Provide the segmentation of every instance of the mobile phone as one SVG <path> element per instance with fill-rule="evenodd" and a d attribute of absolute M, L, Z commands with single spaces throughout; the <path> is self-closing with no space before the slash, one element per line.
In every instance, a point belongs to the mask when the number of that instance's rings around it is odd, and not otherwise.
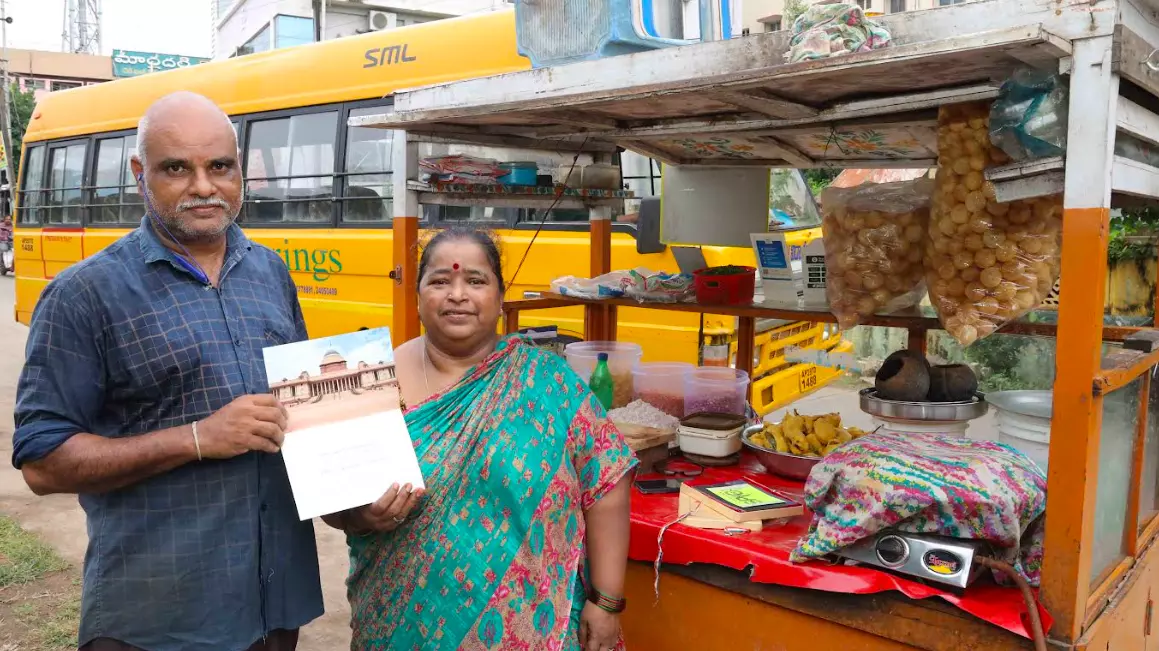
<path fill-rule="evenodd" d="M 645 494 L 654 494 L 679 493 L 682 480 L 670 478 L 668 479 L 636 480 L 635 484 L 640 491 Z"/>

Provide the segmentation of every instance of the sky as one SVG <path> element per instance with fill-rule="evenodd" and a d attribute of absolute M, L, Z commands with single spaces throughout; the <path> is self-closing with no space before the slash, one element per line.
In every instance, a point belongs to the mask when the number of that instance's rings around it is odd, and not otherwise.
<path fill-rule="evenodd" d="M 380 361 L 392 364 L 394 359 L 389 328 L 377 328 L 330 337 L 321 338 L 265 349 L 264 358 L 268 380 L 272 383 L 297 377 L 304 370 L 315 376 L 320 373 L 319 364 L 325 353 L 332 349 L 337 350 L 346 359 L 349 368 L 355 368 L 360 360 L 374 365 Z"/>
<path fill-rule="evenodd" d="M 120 49 L 198 57 L 212 57 L 212 0 L 102 0 L 102 35 L 103 55 Z M 6 3 L 7 12 L 13 21 L 7 28 L 8 47 L 60 51 L 64 21 L 64 0 L 0 0 Z"/>

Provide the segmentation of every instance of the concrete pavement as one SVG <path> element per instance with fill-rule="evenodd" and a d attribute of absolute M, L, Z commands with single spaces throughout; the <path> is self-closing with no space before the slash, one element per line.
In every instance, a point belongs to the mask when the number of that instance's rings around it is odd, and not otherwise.
<path fill-rule="evenodd" d="M 25 529 L 35 533 L 52 546 L 68 561 L 79 567 L 82 563 L 87 541 L 85 518 L 75 496 L 61 495 L 38 497 L 31 493 L 23 481 L 20 473 L 10 465 L 16 381 L 23 362 L 27 328 L 13 319 L 14 281 L 11 276 L 1 276 L 0 281 L 0 513 L 14 517 Z M 343 535 L 317 520 L 314 525 L 317 533 L 326 614 L 302 630 L 299 651 L 338 651 L 349 648 L 349 614 L 344 583 L 348 568 L 347 551 Z"/>

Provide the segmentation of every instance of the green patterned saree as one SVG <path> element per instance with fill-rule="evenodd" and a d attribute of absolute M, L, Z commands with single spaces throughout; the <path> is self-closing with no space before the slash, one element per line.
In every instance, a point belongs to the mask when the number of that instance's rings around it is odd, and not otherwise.
<path fill-rule="evenodd" d="M 578 622 L 584 599 L 580 577 L 584 570 L 585 511 L 606 493 L 636 464 L 635 458 L 584 383 L 559 356 L 513 337 L 501 341 L 496 351 L 451 388 L 410 409 L 405 415 L 428 489 L 423 501 L 405 525 L 388 533 L 349 537 L 351 567 L 347 590 L 352 610 L 352 649 L 429 650 L 480 649 L 573 651 L 578 648 Z"/>

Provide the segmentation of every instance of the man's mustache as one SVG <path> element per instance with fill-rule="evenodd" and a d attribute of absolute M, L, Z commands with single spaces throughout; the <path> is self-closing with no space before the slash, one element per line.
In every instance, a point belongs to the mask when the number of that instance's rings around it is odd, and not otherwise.
<path fill-rule="evenodd" d="M 205 207 L 218 207 L 228 211 L 231 207 L 224 199 L 216 198 L 212 198 L 202 199 L 198 198 L 180 202 L 176 207 L 178 211 L 183 211 L 196 208 Z"/>

